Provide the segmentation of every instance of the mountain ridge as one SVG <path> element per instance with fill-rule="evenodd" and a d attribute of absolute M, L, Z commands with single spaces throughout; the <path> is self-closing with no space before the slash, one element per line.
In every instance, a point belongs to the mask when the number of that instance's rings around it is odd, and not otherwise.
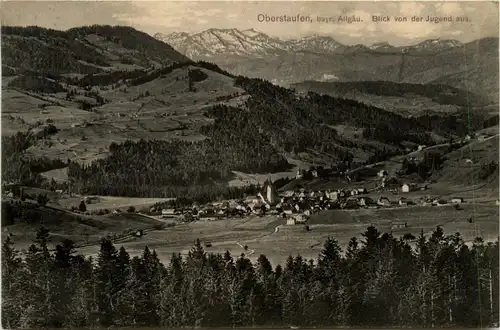
<path fill-rule="evenodd" d="M 498 102 L 498 37 L 487 37 L 464 43 L 451 39 L 428 39 L 413 45 L 396 47 L 384 41 L 370 45 L 345 45 L 328 36 L 314 35 L 288 40 L 273 37 L 254 29 L 241 31 L 236 29 L 210 29 L 197 33 L 178 33 L 170 35 L 156 34 L 155 37 L 170 44 L 178 51 L 195 60 L 205 60 L 216 64 L 233 74 L 265 79 L 285 87 L 305 81 L 389 81 L 399 83 L 422 84 L 442 84 L 486 95 L 493 101 Z"/>
<path fill-rule="evenodd" d="M 157 33 L 153 37 L 172 45 L 175 49 L 182 49 L 185 55 L 189 57 L 204 56 L 211 56 L 221 53 L 241 55 L 257 55 L 274 54 L 277 50 L 286 51 L 327 53 L 342 53 L 354 49 L 366 51 L 385 51 L 390 50 L 394 52 L 412 52 L 416 53 L 442 51 L 455 48 L 463 47 L 464 43 L 453 39 L 442 39 L 438 38 L 425 40 L 413 45 L 401 46 L 394 46 L 385 41 L 367 45 L 346 45 L 336 41 L 333 37 L 314 34 L 299 38 L 285 39 L 271 36 L 255 29 L 240 30 L 235 28 L 227 29 L 211 28 L 197 33 L 175 32 L 169 34 Z M 261 42 L 258 49 L 249 46 Z M 206 40 L 211 38 L 215 38 L 210 43 Z"/>

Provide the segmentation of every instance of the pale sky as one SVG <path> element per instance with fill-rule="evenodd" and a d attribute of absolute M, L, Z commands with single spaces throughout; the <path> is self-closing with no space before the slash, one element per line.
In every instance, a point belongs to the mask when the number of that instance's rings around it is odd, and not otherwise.
<path fill-rule="evenodd" d="M 297 38 L 311 34 L 328 35 L 345 44 L 371 44 L 377 42 L 387 41 L 395 46 L 416 43 L 429 38 L 455 39 L 465 42 L 488 36 L 498 36 L 499 30 L 498 2 L 487 1 L 475 2 L 456 2 L 400 1 L 388 2 L 340 1 L 318 2 L 267 1 L 259 2 L 237 1 L 134 1 L 1 1 L 2 25 L 35 25 L 62 30 L 77 26 L 97 24 L 120 25 L 128 25 L 152 35 L 156 33 L 186 32 L 195 33 L 211 28 L 236 28 L 241 30 L 253 28 L 272 36 L 287 38 Z M 313 23 L 263 23 L 258 20 L 259 14 L 271 16 L 284 15 L 309 15 L 313 19 Z M 410 22 L 413 15 L 422 16 L 425 20 L 428 15 L 441 17 L 450 15 L 454 17 L 467 16 L 471 22 L 432 23 L 424 22 Z M 341 23 L 317 23 L 316 16 L 328 17 L 340 15 L 359 16 L 364 22 L 351 24 Z M 408 22 L 395 23 L 372 22 L 372 15 L 408 16 Z"/>

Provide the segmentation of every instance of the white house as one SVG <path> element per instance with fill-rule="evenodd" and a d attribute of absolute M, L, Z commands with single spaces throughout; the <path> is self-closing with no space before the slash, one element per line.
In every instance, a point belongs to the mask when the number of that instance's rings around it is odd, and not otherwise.
<path fill-rule="evenodd" d="M 464 202 L 464 199 L 460 197 L 455 197 L 451 199 L 451 203 L 455 204 L 459 204 Z"/>
<path fill-rule="evenodd" d="M 401 188 L 401 191 L 404 193 L 408 193 L 410 190 L 410 186 L 407 184 L 403 184 Z"/>
<path fill-rule="evenodd" d="M 380 197 L 377 202 L 378 205 L 385 206 L 389 206 L 390 204 L 390 200 L 388 198 L 384 197 Z"/>
<path fill-rule="evenodd" d="M 286 225 L 294 225 L 296 224 L 296 220 L 293 218 L 288 218 L 286 221 Z"/>
<path fill-rule="evenodd" d="M 297 170 L 296 175 L 296 179 L 301 179 L 303 176 L 302 172 L 300 171 L 302 170 Z"/>
<path fill-rule="evenodd" d="M 338 192 L 334 191 L 336 192 L 330 192 L 328 197 L 329 197 L 330 200 L 335 201 L 338 199 Z"/>
<path fill-rule="evenodd" d="M 175 214 L 175 210 L 173 209 L 162 209 L 161 213 L 163 217 L 164 216 L 174 216 Z"/>

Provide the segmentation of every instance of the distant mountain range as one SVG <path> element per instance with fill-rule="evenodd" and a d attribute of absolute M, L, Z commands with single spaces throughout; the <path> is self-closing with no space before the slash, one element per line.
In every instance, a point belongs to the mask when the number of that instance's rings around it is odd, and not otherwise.
<path fill-rule="evenodd" d="M 289 52 L 298 52 L 318 54 L 341 54 L 359 52 L 389 52 L 399 53 L 403 52 L 412 53 L 434 53 L 464 46 L 458 40 L 445 40 L 437 39 L 427 40 L 415 45 L 399 47 L 393 46 L 386 42 L 377 43 L 369 46 L 361 45 L 345 45 L 328 36 L 311 35 L 298 39 L 286 40 L 270 36 L 254 29 L 243 30 L 233 29 L 209 29 L 198 33 L 190 34 L 184 32 L 167 34 L 157 33 L 154 37 L 171 45 L 177 50 L 188 57 L 195 59 L 200 57 L 204 58 L 221 54 L 227 55 L 254 56 L 262 56 L 277 55 Z"/>
<path fill-rule="evenodd" d="M 315 81 L 347 82 L 352 81 L 386 81 L 419 84 L 443 84 L 484 94 L 494 100 L 498 100 L 498 38 L 492 37 L 485 38 L 466 43 L 455 40 L 436 39 L 426 40 L 415 45 L 395 47 L 386 42 L 369 45 L 344 45 L 331 37 L 315 35 L 296 39 L 286 40 L 270 36 L 254 29 L 245 30 L 231 29 L 209 29 L 203 32 L 192 34 L 182 32 L 165 35 L 160 33 L 155 34 L 155 38 L 166 42 L 179 52 L 192 59 L 210 61 L 235 74 L 266 79 L 274 83 L 286 86 L 308 80 Z"/>

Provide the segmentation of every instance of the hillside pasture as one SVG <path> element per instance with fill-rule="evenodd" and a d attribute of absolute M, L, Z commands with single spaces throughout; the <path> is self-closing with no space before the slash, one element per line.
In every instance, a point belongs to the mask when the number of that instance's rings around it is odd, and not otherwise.
<path fill-rule="evenodd" d="M 104 196 L 94 196 L 98 199 L 91 203 L 86 205 L 88 211 L 94 211 L 107 209 L 111 211 L 116 209 L 123 210 L 131 206 L 135 207 L 138 211 L 142 208 L 148 208 L 157 203 L 167 201 L 172 199 L 166 198 L 142 198 L 126 197 Z M 78 206 L 83 197 L 78 196 L 78 197 L 61 198 L 59 201 L 59 205 L 66 208 L 71 208 L 71 206 Z"/>

